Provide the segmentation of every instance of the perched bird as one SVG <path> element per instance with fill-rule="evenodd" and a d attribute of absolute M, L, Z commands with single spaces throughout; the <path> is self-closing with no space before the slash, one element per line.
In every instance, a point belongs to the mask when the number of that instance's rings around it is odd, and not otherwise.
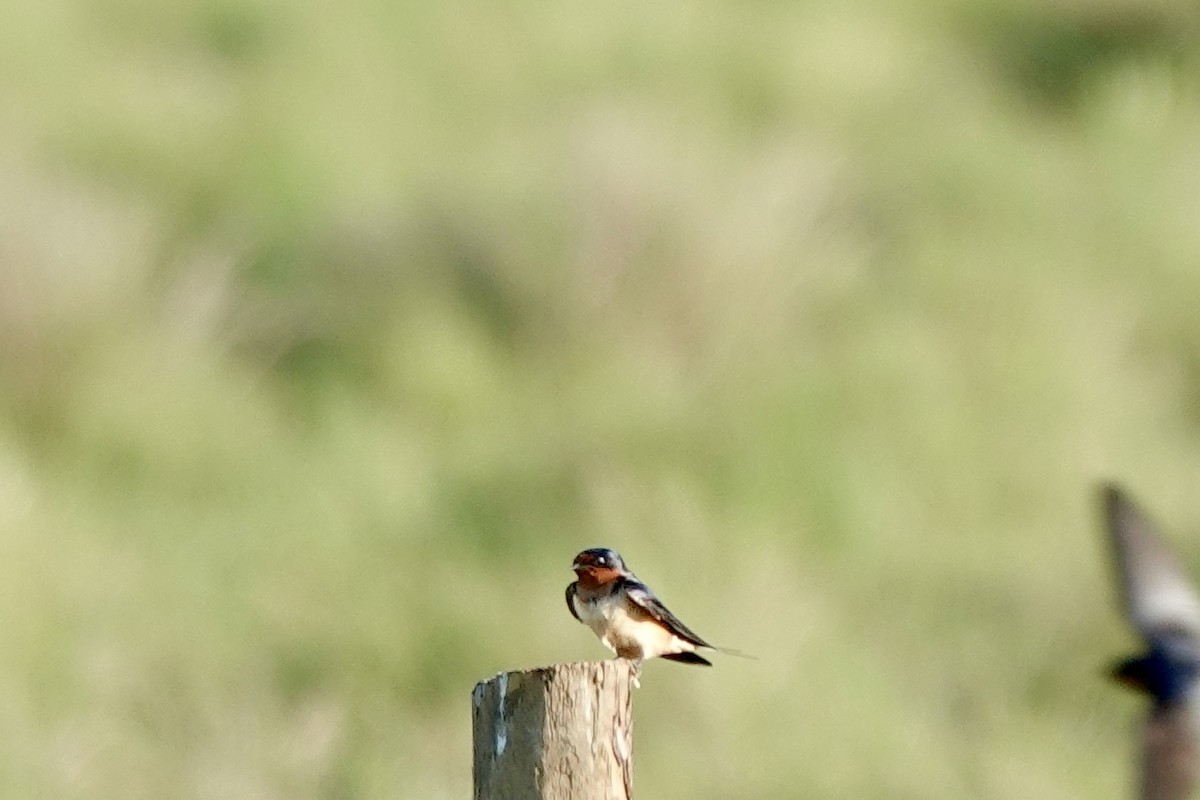
<path fill-rule="evenodd" d="M 604 644 L 618 656 L 633 661 L 636 678 L 644 661 L 656 657 L 684 663 L 711 666 L 711 662 L 697 653 L 697 649 L 724 650 L 708 643 L 685 625 L 660 601 L 656 595 L 629 570 L 618 553 L 608 548 L 592 548 L 579 553 L 574 560 L 573 569 L 579 579 L 566 588 L 566 604 L 575 618 L 592 629 Z"/>
<path fill-rule="evenodd" d="M 1154 525 L 1121 489 L 1111 484 L 1101 488 L 1104 517 L 1114 550 L 1124 611 L 1146 644 L 1147 652 L 1121 661 L 1112 668 L 1112 677 L 1149 695 L 1153 704 L 1144 728 L 1139 800 L 1181 800 L 1190 796 L 1197 780 L 1200 734 L 1200 694 L 1197 690 L 1197 680 L 1200 676 L 1200 595 L 1187 578 L 1181 563 L 1158 533 Z"/>

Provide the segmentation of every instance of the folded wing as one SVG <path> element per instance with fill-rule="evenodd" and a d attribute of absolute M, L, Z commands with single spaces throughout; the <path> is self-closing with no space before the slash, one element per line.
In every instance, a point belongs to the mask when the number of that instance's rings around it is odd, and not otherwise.
<path fill-rule="evenodd" d="M 717 649 L 692 631 L 670 611 L 666 607 L 648 587 L 638 581 L 626 580 L 625 586 L 628 598 L 649 618 L 661 624 L 672 632 L 675 636 L 696 646 Z"/>

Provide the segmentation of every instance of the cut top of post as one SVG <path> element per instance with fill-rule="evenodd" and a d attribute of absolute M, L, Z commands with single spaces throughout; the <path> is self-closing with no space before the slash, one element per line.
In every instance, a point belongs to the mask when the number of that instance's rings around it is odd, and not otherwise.
<path fill-rule="evenodd" d="M 531 670 L 502 673 L 476 686 L 472 694 L 474 757 L 474 800 L 629 800 L 632 796 L 632 667 L 626 660 L 618 660 L 561 664 Z"/>

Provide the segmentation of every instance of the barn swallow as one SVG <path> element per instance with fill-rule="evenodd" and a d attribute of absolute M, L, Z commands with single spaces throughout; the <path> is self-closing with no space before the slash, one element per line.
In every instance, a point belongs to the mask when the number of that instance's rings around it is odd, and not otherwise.
<path fill-rule="evenodd" d="M 659 599 L 656 595 L 629 570 L 618 553 L 608 548 L 592 548 L 577 554 L 572 567 L 579 579 L 566 587 L 566 602 L 571 613 L 577 620 L 591 628 L 605 645 L 619 657 L 633 661 L 636 682 L 643 661 L 657 657 L 684 663 L 711 666 L 711 662 L 695 651 L 700 648 L 711 650 L 725 650 L 711 645 L 681 622 Z"/>
<path fill-rule="evenodd" d="M 1110 671 L 1115 680 L 1149 695 L 1153 704 L 1144 726 L 1139 800 L 1182 800 L 1190 795 L 1196 783 L 1200 740 L 1200 694 L 1197 690 L 1197 680 L 1200 676 L 1200 596 L 1187 577 L 1182 565 L 1150 520 L 1120 488 L 1109 484 L 1102 488 L 1103 513 L 1114 552 L 1124 612 L 1148 648 L 1143 654 L 1120 661 Z"/>

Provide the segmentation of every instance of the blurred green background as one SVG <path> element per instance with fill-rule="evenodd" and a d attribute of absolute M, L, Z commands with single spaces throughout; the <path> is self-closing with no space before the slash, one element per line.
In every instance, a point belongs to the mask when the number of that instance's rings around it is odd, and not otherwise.
<path fill-rule="evenodd" d="M 263 0 L 15 0 L 0 31 L 0 795 L 15 798 L 469 798 L 471 690 L 497 671 L 607 655 L 561 600 L 578 549 L 611 545 L 704 637 L 758 655 L 705 670 L 650 663 L 636 697 L 635 786 L 644 798 L 1129 798 L 1134 728 L 1144 704 L 1102 681 L 1102 666 L 1133 643 L 1117 612 L 1092 500 L 1097 478 L 1125 479 L 1198 567 L 1200 418 L 1200 10 L 1181 0 L 848 2 L 417 2 L 352 4 Z"/>

